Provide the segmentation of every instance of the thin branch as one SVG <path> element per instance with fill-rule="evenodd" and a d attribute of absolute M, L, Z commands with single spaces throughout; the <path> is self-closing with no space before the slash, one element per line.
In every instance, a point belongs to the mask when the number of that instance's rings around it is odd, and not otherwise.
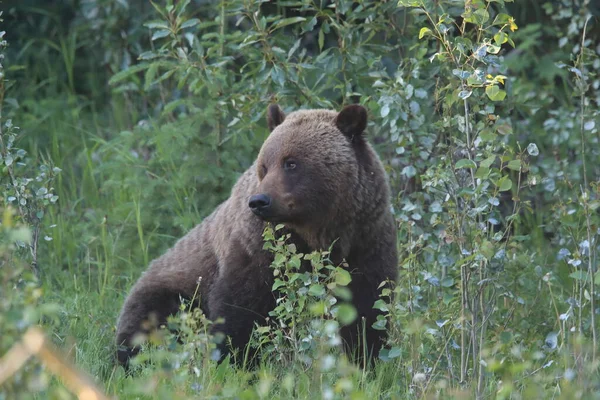
<path fill-rule="evenodd" d="M 598 342 L 597 344 L 597 330 L 595 318 L 595 295 L 594 268 L 592 260 L 592 252 L 594 248 L 592 241 L 592 233 L 588 200 L 587 163 L 586 165 L 585 130 L 585 97 L 586 79 L 584 59 L 584 51 L 587 25 L 589 20 L 589 16 L 585 21 L 580 48 L 580 54 L 578 62 L 581 71 L 580 118 L 581 150 L 582 158 L 584 187 L 581 189 L 585 215 L 588 247 L 588 275 L 590 284 L 588 288 L 590 295 L 590 307 L 592 342 L 592 361 L 595 365 Z"/>

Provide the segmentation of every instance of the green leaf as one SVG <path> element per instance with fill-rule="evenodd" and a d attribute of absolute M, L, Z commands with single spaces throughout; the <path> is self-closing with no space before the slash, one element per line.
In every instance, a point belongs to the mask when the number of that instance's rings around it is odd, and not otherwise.
<path fill-rule="evenodd" d="M 441 282 L 441 286 L 447 288 L 452 287 L 454 284 L 454 279 L 450 277 L 445 277 Z"/>
<path fill-rule="evenodd" d="M 442 298 L 442 302 L 446 305 L 447 305 L 453 302 L 455 299 L 454 295 L 450 293 L 444 293 Z"/>
<path fill-rule="evenodd" d="M 302 39 L 298 39 L 290 49 L 287 54 L 288 61 L 291 58 L 292 56 L 298 49 L 300 45 Z"/>
<path fill-rule="evenodd" d="M 497 182 L 497 186 L 498 186 L 500 191 L 507 191 L 511 189 L 512 187 L 512 182 L 508 176 L 504 176 Z"/>
<path fill-rule="evenodd" d="M 490 85 L 492 86 L 487 86 L 485 90 L 487 96 L 493 101 L 502 101 L 504 100 L 506 96 L 506 92 L 498 87 L 497 85 Z"/>
<path fill-rule="evenodd" d="M 482 167 L 489 168 L 494 162 L 497 156 L 493 155 L 480 162 L 480 166 Z"/>
<path fill-rule="evenodd" d="M 536 144 L 534 143 L 529 143 L 529 145 L 527 147 L 527 151 L 529 155 L 534 156 L 538 156 L 539 154 L 539 150 Z"/>
<path fill-rule="evenodd" d="M 171 77 L 176 71 L 175 69 L 171 69 L 161 75 L 158 79 L 153 82 L 153 84 L 159 83 Z"/>
<path fill-rule="evenodd" d="M 583 281 L 587 281 L 588 275 L 586 271 L 579 270 L 574 272 L 573 272 L 568 276 L 576 280 Z"/>
<path fill-rule="evenodd" d="M 199 24 L 200 22 L 200 20 L 196 18 L 194 18 L 184 22 L 180 27 L 180 29 L 184 29 L 187 28 L 192 27 Z"/>
<path fill-rule="evenodd" d="M 177 99 L 166 104 L 163 109 L 163 113 L 167 114 L 171 112 L 176 108 L 182 105 L 188 104 L 188 100 L 184 99 Z"/>
<path fill-rule="evenodd" d="M 185 0 L 181 1 L 178 1 L 176 7 L 177 17 L 180 17 L 186 8 L 189 4 L 191 0 Z"/>
<path fill-rule="evenodd" d="M 347 270 L 340 267 L 336 268 L 335 280 L 336 284 L 343 286 L 347 286 L 351 281 L 352 280 L 351 275 Z"/>
<path fill-rule="evenodd" d="M 381 109 L 380 112 L 381 117 L 383 118 L 387 117 L 388 114 L 389 116 L 390 108 L 389 104 L 384 104 Z"/>
<path fill-rule="evenodd" d="M 384 312 L 388 312 L 389 310 L 389 308 L 385 301 L 381 299 L 379 299 L 374 303 L 373 308 Z"/>
<path fill-rule="evenodd" d="M 313 17 L 313 18 L 304 24 L 303 25 L 301 34 L 312 31 L 318 22 L 316 17 Z"/>
<path fill-rule="evenodd" d="M 480 76 L 479 74 L 475 73 L 472 74 L 471 73 L 467 79 L 467 84 L 471 86 L 477 87 L 481 87 L 483 85 L 484 81 Z"/>
<path fill-rule="evenodd" d="M 272 31 L 274 31 L 283 27 L 294 24 L 300 22 L 306 21 L 306 18 L 302 17 L 290 17 L 292 18 L 287 18 L 277 21 L 272 27 Z"/>
<path fill-rule="evenodd" d="M 483 179 L 487 178 L 490 173 L 490 169 L 482 166 L 483 167 L 478 168 L 475 175 L 476 178 Z"/>
<path fill-rule="evenodd" d="M 480 251 L 483 256 L 488 260 L 489 260 L 493 257 L 495 252 L 493 244 L 489 241 L 488 240 L 484 240 L 481 245 L 480 247 Z"/>
<path fill-rule="evenodd" d="M 155 32 L 154 33 L 151 38 L 152 41 L 155 41 L 154 40 L 168 36 L 171 32 L 167 29 L 163 29 Z"/>
<path fill-rule="evenodd" d="M 513 339 L 512 333 L 508 331 L 504 331 L 500 333 L 500 338 L 502 343 L 505 344 L 511 344 L 511 343 Z"/>
<path fill-rule="evenodd" d="M 341 325 L 348 325 L 352 323 L 357 317 L 357 312 L 354 306 L 350 304 L 345 303 L 339 305 L 337 309 L 337 318 Z"/>
<path fill-rule="evenodd" d="M 115 83 L 119 82 L 134 74 L 147 68 L 149 64 L 147 63 L 141 63 L 143 64 L 138 64 L 128 68 L 128 69 L 121 71 L 114 75 L 110 78 L 109 83 L 111 85 Z"/>
<path fill-rule="evenodd" d="M 462 159 L 458 161 L 455 166 L 455 169 L 468 168 L 476 168 L 477 166 L 475 162 L 471 160 L 467 159 Z"/>
<path fill-rule="evenodd" d="M 472 91 L 470 90 L 464 90 L 460 92 L 459 91 L 458 97 L 464 100 L 470 97 L 472 93 Z"/>
<path fill-rule="evenodd" d="M 508 36 L 506 33 L 502 32 L 499 32 L 494 35 L 494 40 L 497 46 L 498 45 L 499 46 L 507 42 L 508 40 Z"/>
<path fill-rule="evenodd" d="M 298 255 L 294 255 L 294 256 L 290 258 L 288 262 L 289 266 L 295 269 L 299 269 L 301 266 L 301 260 L 299 256 Z"/>
<path fill-rule="evenodd" d="M 285 84 L 285 76 L 284 72 L 281 68 L 276 65 L 274 65 L 271 71 L 271 79 L 275 82 L 282 88 Z"/>
<path fill-rule="evenodd" d="M 496 130 L 499 134 L 504 135 L 512 134 L 513 132 L 512 127 L 509 123 L 505 122 L 500 124 L 499 123 L 496 127 Z"/>
<path fill-rule="evenodd" d="M 398 6 L 401 7 L 418 7 L 422 5 L 420 0 L 399 0 L 398 2 Z"/>
<path fill-rule="evenodd" d="M 431 31 L 432 30 L 426 27 L 422 27 L 419 32 L 419 39 L 421 39 L 426 35 L 432 35 Z"/>
<path fill-rule="evenodd" d="M 384 317 L 380 316 L 378 316 L 378 318 L 376 322 L 375 322 L 371 325 L 373 329 L 378 330 L 385 330 L 386 328 L 387 321 Z"/>
<path fill-rule="evenodd" d="M 391 358 L 396 358 L 400 356 L 401 354 L 401 347 L 399 346 L 394 346 L 389 350 L 388 357 Z"/>
<path fill-rule="evenodd" d="M 322 51 L 324 44 L 324 34 L 322 26 L 320 30 L 319 29 L 318 39 L 319 49 Z"/>
<path fill-rule="evenodd" d="M 164 29 L 168 29 L 168 25 L 167 23 L 163 21 L 158 20 L 156 21 L 151 21 L 143 24 L 143 26 L 144 26 L 150 29 L 158 29 L 156 28 Z"/>
<path fill-rule="evenodd" d="M 285 282 L 284 281 L 280 279 L 276 279 L 273 284 L 271 290 L 274 291 L 280 287 L 285 286 Z"/>
<path fill-rule="evenodd" d="M 500 46 L 489 44 L 487 47 L 487 52 L 491 54 L 498 54 L 501 48 L 500 47 Z"/>
<path fill-rule="evenodd" d="M 159 66 L 156 62 L 150 65 L 150 66 L 146 71 L 144 79 L 145 81 L 144 90 L 148 90 L 155 78 Z"/>
<path fill-rule="evenodd" d="M 515 159 L 517 160 L 512 160 L 508 163 L 507 167 L 512 170 L 519 171 L 520 171 L 521 167 L 521 160 Z"/>
<path fill-rule="evenodd" d="M 273 264 L 276 266 L 281 266 L 286 261 L 286 257 L 285 255 L 281 253 L 277 253 L 274 258 Z"/>
<path fill-rule="evenodd" d="M 32 238 L 31 232 L 29 228 L 24 226 L 22 226 L 10 230 L 10 240 L 11 242 L 20 241 L 27 243 L 31 243 L 31 236 Z"/>
<path fill-rule="evenodd" d="M 401 173 L 409 178 L 416 176 L 417 172 L 416 168 L 414 166 L 410 165 L 405 167 L 404 167 Z"/>
<path fill-rule="evenodd" d="M 488 21 L 490 16 L 487 10 L 483 8 L 482 8 L 472 12 L 463 15 L 466 22 L 469 22 L 477 25 L 481 25 Z"/>
<path fill-rule="evenodd" d="M 503 13 L 499 13 L 495 18 L 493 22 L 494 25 L 503 25 L 508 23 L 511 18 L 508 14 Z"/>
<path fill-rule="evenodd" d="M 326 306 L 324 302 L 322 300 L 311 305 L 309 309 L 312 315 L 317 316 L 321 316 L 325 314 L 326 310 Z"/>
<path fill-rule="evenodd" d="M 496 139 L 497 134 L 488 127 L 486 127 L 480 132 L 479 137 L 485 142 L 490 142 Z"/>
<path fill-rule="evenodd" d="M 318 284 L 312 284 L 309 289 L 308 294 L 312 296 L 319 297 L 323 295 L 325 293 L 325 289 L 322 285 Z"/>
<path fill-rule="evenodd" d="M 160 55 L 155 52 L 151 51 L 146 51 L 139 55 L 138 59 L 141 60 L 148 60 L 156 58 L 160 56 Z"/>

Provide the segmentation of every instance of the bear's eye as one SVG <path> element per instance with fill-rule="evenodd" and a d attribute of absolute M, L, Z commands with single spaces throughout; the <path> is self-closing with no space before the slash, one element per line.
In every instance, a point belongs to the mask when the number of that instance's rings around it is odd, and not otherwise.
<path fill-rule="evenodd" d="M 284 169 L 289 171 L 290 170 L 294 170 L 296 167 L 296 162 L 292 160 L 287 160 L 285 161 L 284 162 Z"/>
<path fill-rule="evenodd" d="M 266 166 L 263 164 L 261 167 L 261 172 L 263 177 L 267 174 L 267 170 L 268 171 Z"/>

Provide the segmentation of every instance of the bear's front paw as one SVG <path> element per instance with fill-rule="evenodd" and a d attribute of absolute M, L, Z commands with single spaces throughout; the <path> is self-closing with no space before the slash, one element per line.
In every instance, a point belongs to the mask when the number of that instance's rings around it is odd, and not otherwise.
<path fill-rule="evenodd" d="M 139 346 L 132 347 L 128 347 L 124 345 L 119 345 L 117 351 L 117 355 L 116 353 L 118 363 L 124 368 L 126 372 L 130 372 L 129 364 L 130 360 L 140 351 Z"/>

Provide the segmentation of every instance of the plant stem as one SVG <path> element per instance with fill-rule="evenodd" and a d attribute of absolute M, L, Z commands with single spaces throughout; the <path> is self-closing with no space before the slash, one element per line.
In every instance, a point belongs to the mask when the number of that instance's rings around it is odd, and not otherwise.
<path fill-rule="evenodd" d="M 581 71 L 580 106 L 580 122 L 581 148 L 584 185 L 582 189 L 582 197 L 586 222 L 586 228 L 588 247 L 588 266 L 590 305 L 591 310 L 590 314 L 591 318 L 592 348 L 592 360 L 595 365 L 598 342 L 597 344 L 597 331 L 595 319 L 595 290 L 593 258 L 593 249 L 591 229 L 590 212 L 588 205 L 588 188 L 585 141 L 585 121 L 585 100 L 586 80 L 584 58 L 585 41 L 587 25 L 589 17 L 585 20 L 580 48 L 580 54 L 578 62 Z"/>
<path fill-rule="evenodd" d="M 461 265 L 461 359 L 460 378 L 460 382 L 462 383 L 466 382 L 467 359 L 466 350 L 467 352 L 466 339 L 466 331 L 465 327 L 466 321 L 466 311 L 468 298 L 467 289 L 468 278 L 466 270 L 466 264 Z"/>

